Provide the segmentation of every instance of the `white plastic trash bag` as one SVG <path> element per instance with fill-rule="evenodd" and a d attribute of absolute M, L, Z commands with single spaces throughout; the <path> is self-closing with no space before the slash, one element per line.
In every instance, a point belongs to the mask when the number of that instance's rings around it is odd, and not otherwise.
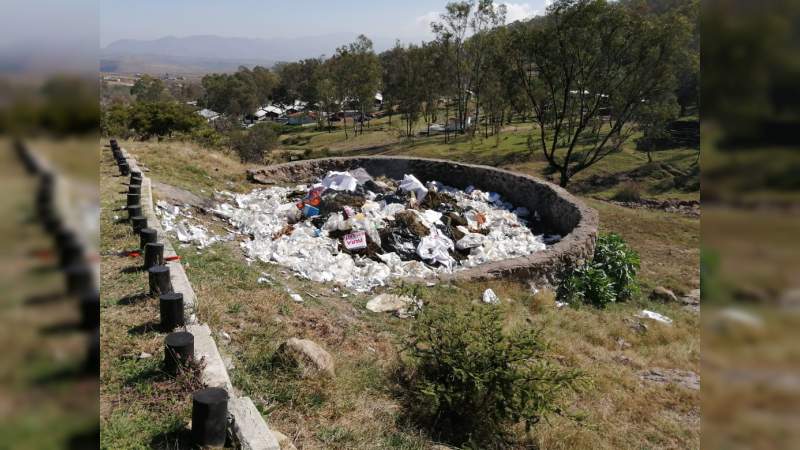
<path fill-rule="evenodd" d="M 485 303 L 495 305 L 500 303 L 500 301 L 498 297 L 491 288 L 485 290 L 482 297 L 482 301 Z"/>
<path fill-rule="evenodd" d="M 435 228 L 431 228 L 429 235 L 423 237 L 420 242 L 417 248 L 417 254 L 422 258 L 426 260 L 430 260 L 441 264 L 451 270 L 456 261 L 450 256 L 449 251 L 454 249 L 454 245 L 452 241 L 440 231 Z"/>
<path fill-rule="evenodd" d="M 485 237 L 483 234 L 477 233 L 469 233 L 456 242 L 456 248 L 460 250 L 464 250 L 478 247 L 482 245 L 484 241 Z"/>
<path fill-rule="evenodd" d="M 330 171 L 321 182 L 322 186 L 328 189 L 339 191 L 355 191 L 358 184 L 357 179 L 347 172 Z"/>
<path fill-rule="evenodd" d="M 658 313 L 648 310 L 642 310 L 636 317 L 654 320 L 666 324 L 672 324 L 672 319 Z"/>
<path fill-rule="evenodd" d="M 403 179 L 399 186 L 402 191 L 409 192 L 413 192 L 416 198 L 417 204 L 421 203 L 427 195 L 428 190 L 414 175 L 406 174 Z"/>

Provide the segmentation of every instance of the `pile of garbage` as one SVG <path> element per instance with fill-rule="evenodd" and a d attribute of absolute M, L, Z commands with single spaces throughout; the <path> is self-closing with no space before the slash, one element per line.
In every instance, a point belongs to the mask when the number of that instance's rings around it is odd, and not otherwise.
<path fill-rule="evenodd" d="M 461 190 L 434 181 L 424 184 L 409 173 L 400 180 L 371 176 L 362 167 L 348 172 L 330 172 L 316 184 L 287 187 L 276 186 L 243 194 L 223 193 L 231 200 L 215 206 L 213 212 L 228 221 L 237 231 L 250 237 L 242 245 L 248 257 L 286 266 L 302 277 L 315 281 L 334 281 L 354 290 L 363 292 L 386 283 L 391 277 L 424 277 L 533 253 L 560 239 L 560 236 L 535 236 L 528 225 L 539 218 L 523 207 L 514 207 L 497 193 L 481 191 L 472 187 Z"/>

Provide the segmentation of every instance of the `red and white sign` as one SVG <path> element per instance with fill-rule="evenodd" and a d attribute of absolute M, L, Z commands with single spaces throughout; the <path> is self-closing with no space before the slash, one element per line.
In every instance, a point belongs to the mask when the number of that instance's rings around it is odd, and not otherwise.
<path fill-rule="evenodd" d="M 350 250 L 354 250 L 363 249 L 367 247 L 367 243 L 366 234 L 364 231 L 358 231 L 345 235 L 343 238 L 344 244 L 346 249 Z"/>

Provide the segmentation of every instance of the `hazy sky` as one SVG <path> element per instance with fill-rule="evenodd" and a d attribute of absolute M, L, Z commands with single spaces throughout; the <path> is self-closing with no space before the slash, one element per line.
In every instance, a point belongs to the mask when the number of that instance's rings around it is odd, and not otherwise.
<path fill-rule="evenodd" d="M 414 41 L 430 39 L 430 24 L 443 10 L 448 0 L 338 0 L 301 0 L 287 1 L 265 0 L 100 0 L 100 43 L 103 47 L 118 39 L 154 39 L 166 36 L 215 35 L 231 37 L 265 38 L 315 36 L 344 32 L 363 33 L 371 37 L 383 37 Z M 549 0 L 519 0 L 506 2 L 509 22 L 542 13 Z"/>

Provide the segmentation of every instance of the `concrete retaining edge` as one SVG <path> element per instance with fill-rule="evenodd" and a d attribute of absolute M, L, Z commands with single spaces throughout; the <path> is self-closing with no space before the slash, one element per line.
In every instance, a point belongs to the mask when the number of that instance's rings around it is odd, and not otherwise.
<path fill-rule="evenodd" d="M 278 442 L 263 417 L 249 397 L 239 397 L 230 380 L 229 375 L 207 324 L 199 323 L 196 316 L 197 308 L 197 298 L 179 259 L 167 262 L 170 272 L 171 282 L 175 291 L 183 293 L 185 314 L 187 318 L 187 331 L 194 335 L 195 359 L 204 361 L 202 380 L 207 387 L 220 387 L 227 391 L 230 398 L 228 403 L 229 421 L 229 429 L 243 450 L 281 450 Z M 153 201 L 151 179 L 145 175 L 145 169 L 139 166 L 135 158 L 125 150 L 121 149 L 131 169 L 142 172 L 142 204 L 149 226 L 157 230 L 160 240 L 164 245 L 164 257 L 178 256 L 166 236 L 155 211 L 155 205 Z"/>

